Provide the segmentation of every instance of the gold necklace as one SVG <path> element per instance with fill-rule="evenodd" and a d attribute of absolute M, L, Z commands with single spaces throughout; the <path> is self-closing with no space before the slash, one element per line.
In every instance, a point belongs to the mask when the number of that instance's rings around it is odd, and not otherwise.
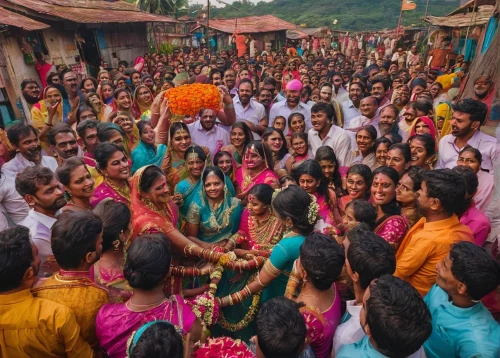
<path fill-rule="evenodd" d="M 126 182 L 124 188 L 121 188 L 116 185 L 110 180 L 107 178 L 104 179 L 104 180 L 116 193 L 124 198 L 129 204 L 130 202 L 130 189 L 127 183 Z"/>
<path fill-rule="evenodd" d="M 243 189 L 246 189 L 248 185 L 252 183 L 254 179 L 255 178 L 265 171 L 267 168 L 266 166 L 263 170 L 256 174 L 252 176 L 251 174 L 246 174 L 243 181 L 242 186 Z"/>

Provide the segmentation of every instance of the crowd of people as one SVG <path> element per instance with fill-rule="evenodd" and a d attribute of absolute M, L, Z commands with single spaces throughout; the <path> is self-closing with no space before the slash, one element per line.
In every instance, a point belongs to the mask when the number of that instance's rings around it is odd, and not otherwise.
<path fill-rule="evenodd" d="M 26 78 L 20 86 L 29 109 L 22 122 L 0 132 L 0 357 L 231 357 L 286 358 L 309 357 L 498 357 L 500 353 L 500 275 L 498 239 L 500 224 L 498 182 L 494 180 L 500 160 L 500 145 L 486 125 L 495 87 L 488 74 L 474 79 L 474 98 L 457 98 L 466 65 L 449 89 L 439 79 L 448 70 L 441 66 L 426 66 L 413 46 L 410 59 L 398 62 L 399 56 L 375 58 L 355 49 L 350 57 L 336 51 L 299 54 L 296 50 L 238 56 L 231 50 L 212 53 L 207 49 L 174 50 L 172 54 L 147 54 L 137 59 L 132 69 L 123 61 L 117 69 L 102 69 L 96 77 L 81 78 L 69 69 L 50 73 L 41 81 Z M 192 82 L 217 86 L 221 96 L 221 110 L 202 108 L 195 117 L 172 113 L 165 92 Z"/>

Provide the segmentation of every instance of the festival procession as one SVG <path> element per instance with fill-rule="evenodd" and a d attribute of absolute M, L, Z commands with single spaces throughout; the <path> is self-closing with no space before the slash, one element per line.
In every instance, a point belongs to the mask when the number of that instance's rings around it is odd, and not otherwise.
<path fill-rule="evenodd" d="M 244 2 L 109 0 L 4 0 L 0 4 L 0 358 L 84 357 L 135 358 L 403 358 L 500 357 L 500 32 L 498 28 L 500 0 L 380 0 L 381 9 L 364 0 L 354 7 L 344 0 Z"/>

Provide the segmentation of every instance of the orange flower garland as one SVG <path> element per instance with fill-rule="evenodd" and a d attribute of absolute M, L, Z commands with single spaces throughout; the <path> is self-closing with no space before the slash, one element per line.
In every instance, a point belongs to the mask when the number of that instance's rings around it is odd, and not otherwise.
<path fill-rule="evenodd" d="M 221 108 L 221 96 L 218 89 L 215 85 L 203 84 L 194 83 L 196 84 L 189 84 L 167 90 L 165 96 L 168 100 L 170 110 L 173 114 L 182 115 L 189 115 L 192 117 L 196 116 L 202 108 L 207 108 L 219 111 Z"/>

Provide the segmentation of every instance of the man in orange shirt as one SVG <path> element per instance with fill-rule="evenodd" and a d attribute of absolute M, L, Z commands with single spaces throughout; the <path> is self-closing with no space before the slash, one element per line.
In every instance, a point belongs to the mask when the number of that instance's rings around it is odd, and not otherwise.
<path fill-rule="evenodd" d="M 450 169 L 427 171 L 423 177 L 421 188 L 416 194 L 418 197 L 417 202 L 423 217 L 412 227 L 403 240 L 396 255 L 396 276 L 409 282 L 424 297 L 436 281 L 436 266 L 449 252 L 452 244 L 461 241 L 467 241 L 474 242 L 472 233 L 468 227 L 460 223 L 455 211 L 460 208 L 465 198 L 465 186 L 462 178 Z"/>

